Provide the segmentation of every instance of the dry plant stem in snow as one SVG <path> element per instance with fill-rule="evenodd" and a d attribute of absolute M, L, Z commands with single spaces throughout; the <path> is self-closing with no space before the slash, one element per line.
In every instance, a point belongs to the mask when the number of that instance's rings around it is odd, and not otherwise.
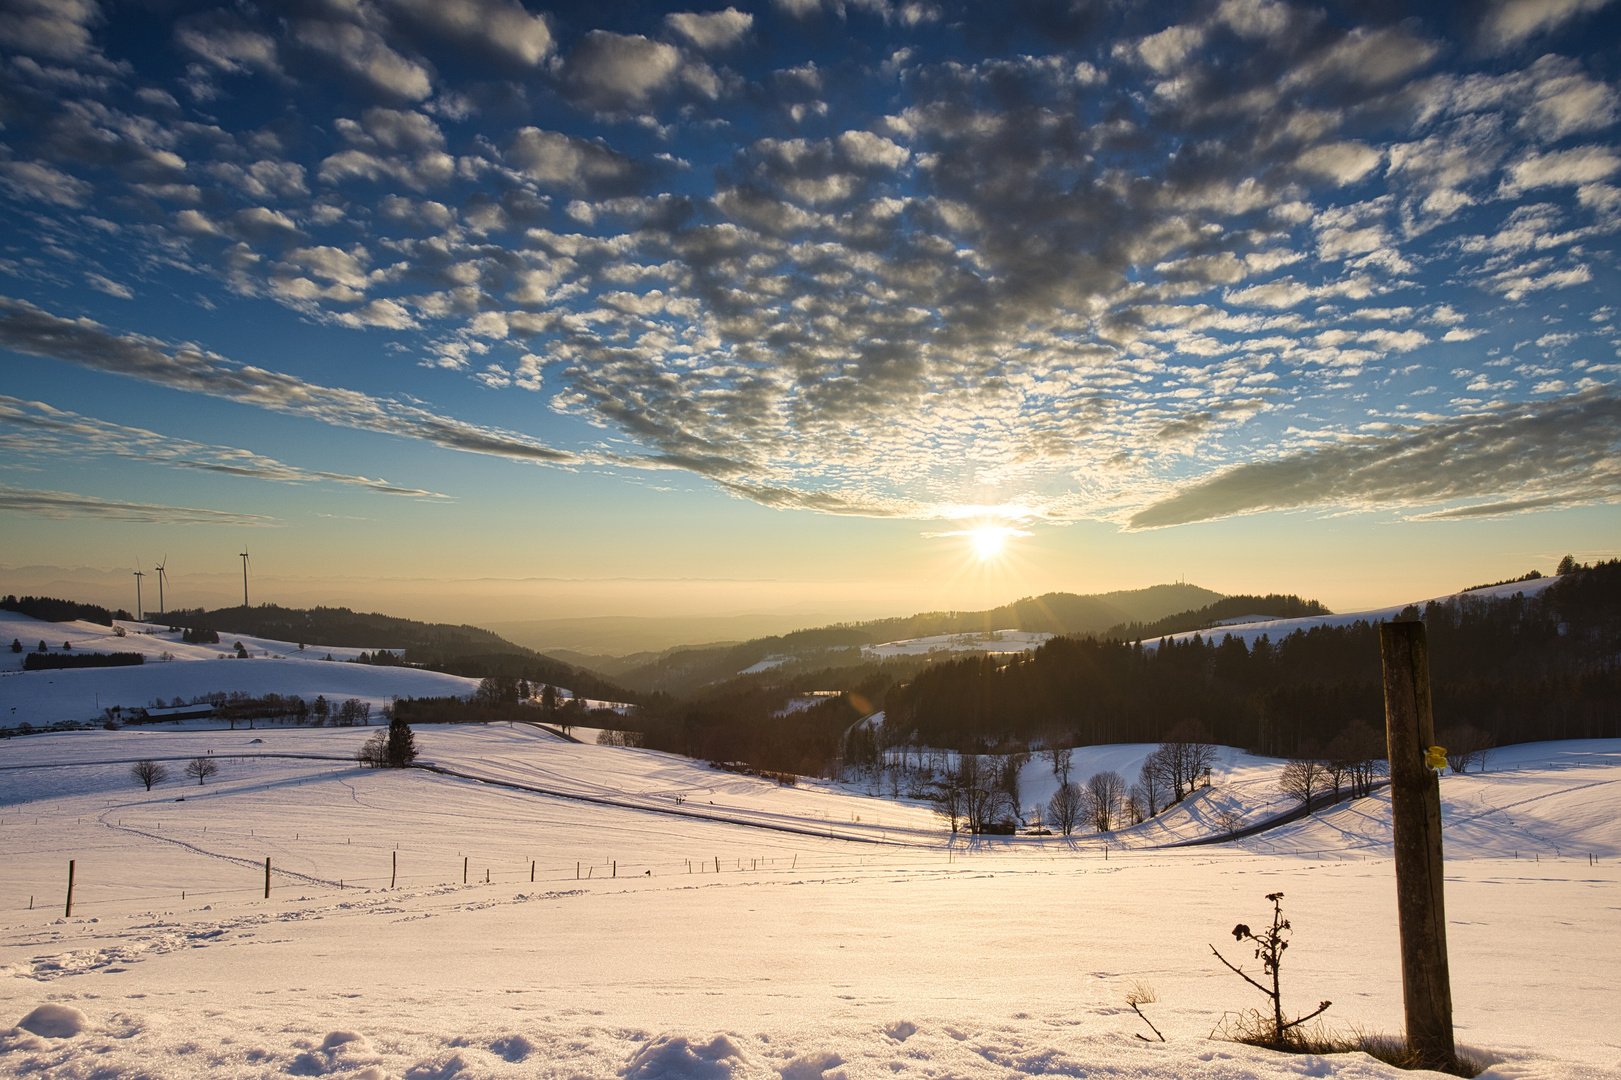
<path fill-rule="evenodd" d="M 1245 924 L 1238 924 L 1232 932 L 1236 940 L 1254 942 L 1255 955 L 1263 964 L 1263 978 L 1270 978 L 1270 987 L 1264 985 L 1227 960 L 1211 945 L 1212 951 L 1223 964 L 1269 998 L 1273 1009 L 1270 1023 L 1258 1015 L 1254 1017 L 1259 1023 L 1249 1024 L 1241 1019 L 1233 1036 L 1238 1040 L 1276 1048 L 1285 1048 L 1298 1038 L 1298 1026 L 1320 1015 L 1330 1007 L 1331 1002 L 1325 1000 L 1312 1012 L 1286 1023 L 1281 1006 L 1280 976 L 1281 958 L 1289 944 L 1285 935 L 1291 931 L 1291 924 L 1281 916 L 1281 892 L 1265 896 L 1275 905 L 1272 926 L 1257 935 Z"/>
<path fill-rule="evenodd" d="M 1141 1010 L 1139 1005 L 1157 1002 L 1157 994 L 1153 988 L 1138 981 L 1133 983 L 1126 997 L 1127 1003 L 1162 1042 L 1166 1041 L 1163 1035 Z M 1150 1041 L 1144 1036 L 1136 1032 L 1134 1036 L 1143 1041 Z"/>

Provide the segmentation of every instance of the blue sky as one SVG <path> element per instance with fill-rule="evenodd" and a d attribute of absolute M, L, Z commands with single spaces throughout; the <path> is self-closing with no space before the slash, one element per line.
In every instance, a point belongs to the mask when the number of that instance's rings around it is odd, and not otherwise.
<path fill-rule="evenodd" d="M 0 15 L 0 349 L 0 491 L 8 566 L 131 568 L 175 550 L 194 573 L 225 572 L 243 542 L 279 568 L 381 605 L 402 579 L 727 581 L 672 591 L 674 608 L 960 606 L 1053 588 L 1110 589 L 1185 577 L 1219 589 L 1301 590 L 1343 605 L 1472 584 L 1451 577 L 1536 566 L 1566 551 L 1612 554 L 1621 439 L 1615 238 L 1621 219 L 1621 5 L 1597 0 L 1504 0 L 1473 5 L 779 1 L 714 10 L 638 4 L 543 8 L 510 0 L 323 0 L 275 5 L 13 0 Z M 979 561 L 965 534 L 991 526 L 1010 541 L 1003 556 Z M 575 614 L 636 606 L 575 599 Z"/>

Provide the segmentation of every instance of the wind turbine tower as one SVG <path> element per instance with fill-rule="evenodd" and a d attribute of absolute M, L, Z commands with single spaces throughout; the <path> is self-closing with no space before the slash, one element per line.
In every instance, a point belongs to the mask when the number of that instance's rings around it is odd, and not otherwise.
<path fill-rule="evenodd" d="M 164 587 L 166 571 L 166 554 L 163 561 L 156 565 L 156 570 L 160 594 L 160 613 L 167 610 L 164 600 Z"/>
<path fill-rule="evenodd" d="M 244 609 L 246 610 L 249 606 L 248 595 L 248 584 L 249 554 L 247 550 L 239 554 L 243 562 Z"/>
<path fill-rule="evenodd" d="M 137 569 L 132 575 L 136 578 L 137 590 L 137 611 L 136 615 L 137 621 L 142 621 L 143 616 L 141 604 L 141 578 L 145 576 L 143 572 Z"/>

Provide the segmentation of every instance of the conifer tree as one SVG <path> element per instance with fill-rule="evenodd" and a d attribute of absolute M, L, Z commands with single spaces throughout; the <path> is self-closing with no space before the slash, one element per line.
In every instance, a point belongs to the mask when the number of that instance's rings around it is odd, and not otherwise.
<path fill-rule="evenodd" d="M 401 717 L 395 716 L 390 722 L 384 753 L 387 765 L 391 767 L 406 767 L 414 761 L 417 753 L 414 743 L 414 735 L 408 723 Z"/>

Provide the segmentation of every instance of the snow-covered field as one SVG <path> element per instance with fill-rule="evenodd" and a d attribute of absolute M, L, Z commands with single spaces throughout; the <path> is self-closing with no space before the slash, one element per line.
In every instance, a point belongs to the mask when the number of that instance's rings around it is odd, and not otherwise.
<path fill-rule="evenodd" d="M 903 656 L 924 656 L 933 653 L 971 652 L 993 654 L 1015 654 L 1033 651 L 1055 636 L 1050 633 L 1006 629 L 995 631 L 936 635 L 861 647 L 863 656 L 869 659 L 888 659 Z"/>
<path fill-rule="evenodd" d="M 1331 1024 L 1396 1032 L 1402 1018 L 1386 802 L 1378 794 L 1235 844 L 1166 849 L 1151 844 L 1209 834 L 1218 802 L 1259 818 L 1275 807 L 1275 762 L 1225 752 L 1217 784 L 1160 820 L 1108 837 L 952 840 L 926 809 L 823 783 L 788 788 L 651 751 L 571 744 L 521 725 L 418 729 L 423 760 L 449 772 L 358 770 L 348 761 L 364 729 L 80 732 L 12 739 L 0 753 L 0 1033 L 0 1059 L 0 1076 L 97 1078 L 326 1075 L 349 1078 L 593 1077 L 790 1080 L 884 1077 L 1368 1078 L 1405 1076 L 1360 1054 L 1288 1058 L 1209 1037 L 1225 1012 L 1262 1002 L 1209 955 L 1236 923 L 1265 917 L 1265 893 L 1280 889 L 1297 932 L 1284 973 L 1285 1003 L 1301 1011 L 1332 998 Z M 1494 1078 L 1621 1078 L 1615 957 L 1621 953 L 1621 741 L 1540 744 L 1501 751 L 1487 774 L 1444 777 L 1451 967 L 1459 1039 L 1497 1059 Z M 205 755 L 221 767 L 205 787 L 174 778 L 147 793 L 129 779 L 128 760 Z M 1073 774 L 1132 769 L 1144 746 L 1079 749 Z M 1124 1000 L 1135 981 L 1159 992 L 1148 1013 L 1169 1040 L 1153 1043 Z M 76 860 L 75 912 L 62 914 L 68 859 Z M 272 896 L 263 898 L 264 858 L 272 859 Z M 1034 798 L 1039 762 L 1025 776 Z"/>

